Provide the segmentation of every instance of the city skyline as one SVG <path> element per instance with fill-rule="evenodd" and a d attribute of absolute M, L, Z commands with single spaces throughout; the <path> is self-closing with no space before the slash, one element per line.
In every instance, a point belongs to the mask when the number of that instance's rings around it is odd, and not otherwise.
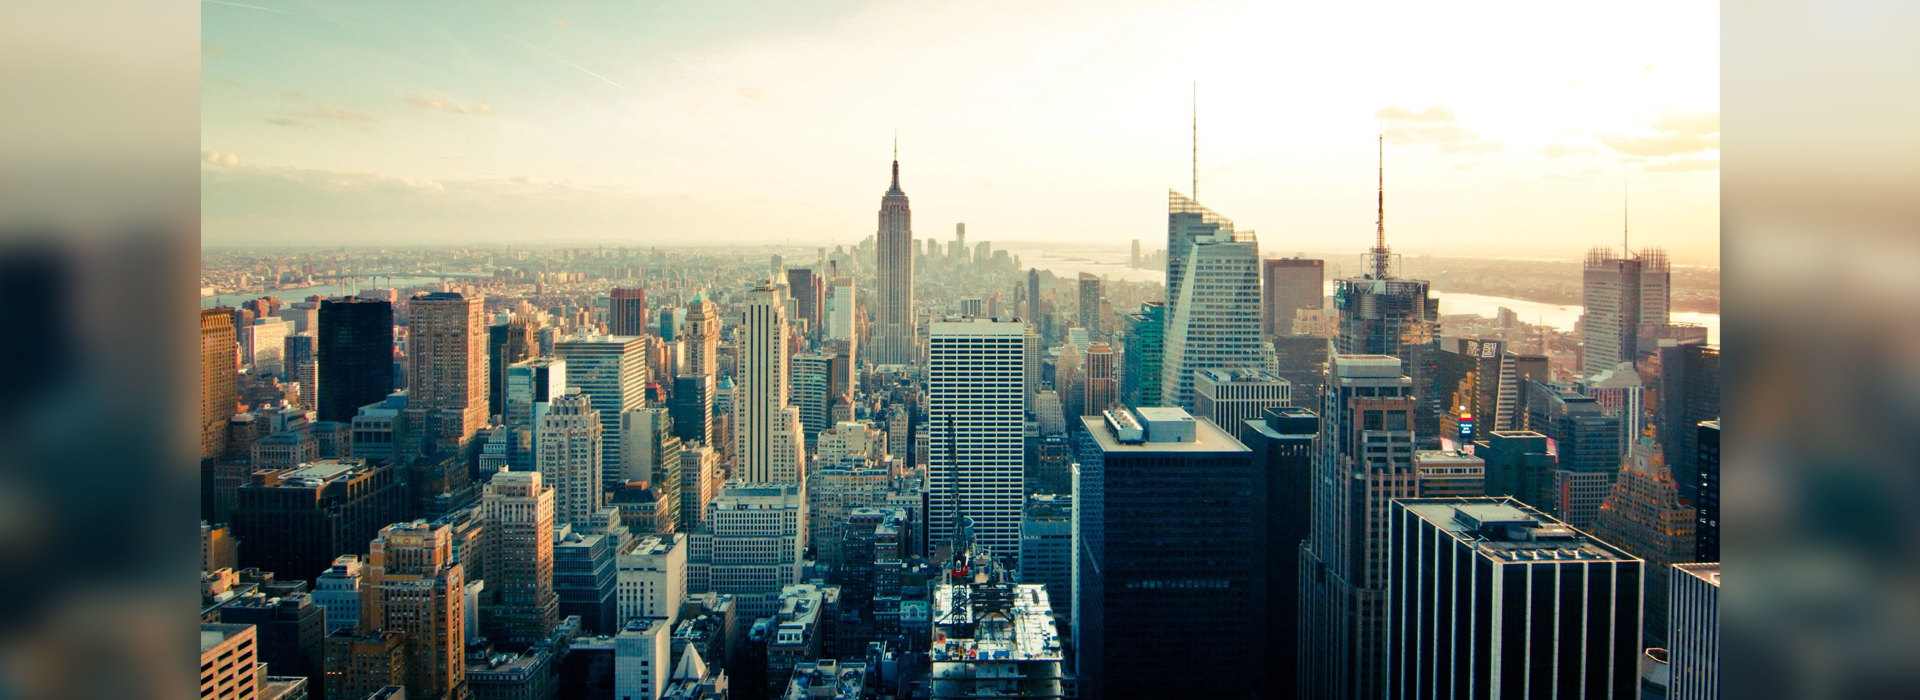
<path fill-rule="evenodd" d="M 949 16 L 946 11 L 849 3 L 799 17 L 783 9 L 723 20 L 706 9 L 479 8 L 453 22 L 428 8 L 383 8 L 379 13 L 312 1 L 284 6 L 203 4 L 203 240 L 205 245 L 408 242 L 414 243 L 655 245 L 689 230 L 714 243 L 854 244 L 867 234 L 874 172 L 896 127 L 929 232 L 965 220 L 983 240 L 1116 243 L 1156 237 L 1156 191 L 1190 188 L 1191 88 L 1198 81 L 1200 201 L 1258 231 L 1275 251 L 1363 249 L 1372 217 L 1370 137 L 1385 133 L 1393 247 L 1404 254 L 1502 254 L 1563 258 L 1619 238 L 1622 179 L 1633 183 L 1634 244 L 1663 246 L 1679 264 L 1718 264 L 1718 8 L 1704 5 L 1598 15 L 1517 5 L 1494 21 L 1420 7 L 1285 10 L 1223 2 L 1185 10 L 1144 2 L 1101 11 L 1102 23 L 1084 27 L 1076 6 L 1024 11 L 1021 27 Z M 418 23 L 417 41 L 386 41 L 399 23 Z M 1392 12 L 1396 22 L 1365 22 L 1373 12 Z"/>

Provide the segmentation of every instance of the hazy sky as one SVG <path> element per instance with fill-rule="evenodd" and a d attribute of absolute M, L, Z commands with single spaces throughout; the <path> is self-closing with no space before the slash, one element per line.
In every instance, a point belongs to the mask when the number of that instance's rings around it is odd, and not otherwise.
<path fill-rule="evenodd" d="M 206 244 L 679 244 L 703 242 L 852 244 L 873 232 L 897 128 L 904 189 L 912 199 L 916 236 L 948 238 L 963 220 L 972 240 L 1164 243 L 1167 189 L 1190 190 L 1192 84 L 1198 80 L 1200 201 L 1258 233 L 1265 252 L 1361 250 L 1372 243 L 1375 201 L 1375 135 L 1385 129 L 1388 240 L 1399 252 L 1567 258 L 1621 240 L 1622 182 L 1631 182 L 1634 245 L 1665 245 L 1681 263 L 1719 262 L 1719 12 L 1714 2 L 1492 3 L 995 2 L 354 2 L 302 0 L 203 1 L 203 239 Z"/>

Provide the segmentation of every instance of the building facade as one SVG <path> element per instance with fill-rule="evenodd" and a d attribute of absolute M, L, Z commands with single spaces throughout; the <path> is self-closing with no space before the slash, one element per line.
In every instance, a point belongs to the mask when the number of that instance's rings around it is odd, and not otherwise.
<path fill-rule="evenodd" d="M 972 518 L 978 543 L 1005 560 L 1018 557 L 1020 524 L 1024 505 L 1024 462 L 1022 430 L 1025 416 L 1025 324 L 1020 322 L 974 320 L 936 322 L 931 325 L 928 373 L 928 420 L 923 432 L 928 436 L 929 542 L 949 541 L 959 515 Z"/>

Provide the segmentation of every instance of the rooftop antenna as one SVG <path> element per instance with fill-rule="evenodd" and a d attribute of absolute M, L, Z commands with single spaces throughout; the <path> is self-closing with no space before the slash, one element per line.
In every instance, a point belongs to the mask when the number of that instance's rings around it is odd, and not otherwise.
<path fill-rule="evenodd" d="M 1389 278 L 1390 254 L 1385 240 L 1384 225 L 1384 137 L 1382 133 L 1378 138 L 1379 180 L 1377 196 L 1377 238 L 1376 245 L 1371 252 L 1373 267 L 1373 275 L 1375 279 L 1385 279 Z"/>
<path fill-rule="evenodd" d="M 1628 179 L 1623 177 L 1623 251 L 1626 258 L 1631 259 L 1633 256 L 1630 248 L 1628 235 L 1630 220 L 1630 200 L 1629 183 Z"/>
<path fill-rule="evenodd" d="M 1193 142 L 1192 151 L 1192 192 L 1193 198 L 1197 203 L 1198 199 L 1197 169 L 1197 80 L 1193 83 L 1192 106 L 1192 138 Z"/>

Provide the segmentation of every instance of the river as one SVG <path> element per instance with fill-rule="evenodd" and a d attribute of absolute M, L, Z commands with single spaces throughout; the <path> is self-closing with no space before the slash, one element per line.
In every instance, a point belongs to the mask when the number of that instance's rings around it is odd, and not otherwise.
<path fill-rule="evenodd" d="M 275 296 L 287 302 L 299 301 L 313 295 L 331 296 L 350 295 L 364 289 L 391 288 L 403 290 L 429 285 L 442 280 L 438 277 L 397 277 L 390 280 L 382 276 L 383 283 L 376 286 L 369 281 L 362 280 L 295 288 L 288 288 L 259 292 L 214 295 L 201 298 L 203 308 L 222 306 L 234 307 L 248 300 L 266 296 Z"/>

